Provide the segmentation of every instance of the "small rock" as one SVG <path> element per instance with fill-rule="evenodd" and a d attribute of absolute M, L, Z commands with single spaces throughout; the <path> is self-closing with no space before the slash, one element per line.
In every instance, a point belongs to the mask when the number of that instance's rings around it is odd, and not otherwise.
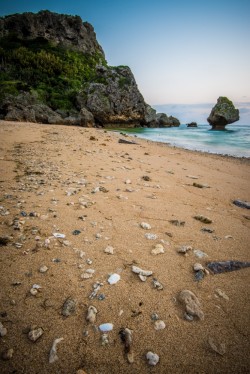
<path fill-rule="evenodd" d="M 159 361 L 159 356 L 157 354 L 150 351 L 146 354 L 147 361 L 148 359 L 148 364 L 152 366 L 158 365 L 157 364 Z"/>
<path fill-rule="evenodd" d="M 58 360 L 57 351 L 57 344 L 61 342 L 61 341 L 65 339 L 63 338 L 58 338 L 53 341 L 52 347 L 49 354 L 49 363 L 53 363 Z"/>
<path fill-rule="evenodd" d="M 164 252 L 164 248 L 162 244 L 156 244 L 154 248 L 151 250 L 151 254 L 156 255 L 165 253 Z"/>
<path fill-rule="evenodd" d="M 93 306 L 89 306 L 88 311 L 86 318 L 87 321 L 93 324 L 94 322 L 95 324 L 96 319 L 97 309 Z"/>
<path fill-rule="evenodd" d="M 197 281 L 201 281 L 204 277 L 204 271 L 202 270 L 198 270 L 200 271 L 196 271 L 195 276 L 195 280 Z"/>
<path fill-rule="evenodd" d="M 56 238 L 62 238 L 62 239 L 66 237 L 66 235 L 61 233 L 53 233 L 53 236 Z"/>
<path fill-rule="evenodd" d="M 84 369 L 80 369 L 78 370 L 77 370 L 76 374 L 87 374 L 86 371 L 82 370 Z"/>
<path fill-rule="evenodd" d="M 33 330 L 32 330 L 28 333 L 28 337 L 31 341 L 35 342 L 43 335 L 44 331 L 42 328 L 38 328 Z"/>
<path fill-rule="evenodd" d="M 67 317 L 75 313 L 76 309 L 76 301 L 70 297 L 65 300 L 65 301 L 62 308 L 62 315 L 66 317 Z"/>
<path fill-rule="evenodd" d="M 250 209 L 250 202 L 248 202 L 240 200 L 234 200 L 233 203 L 235 205 L 242 208 Z"/>
<path fill-rule="evenodd" d="M 169 222 L 173 225 L 177 226 L 178 227 L 182 226 L 182 228 L 185 224 L 185 221 L 175 220 L 169 220 Z"/>
<path fill-rule="evenodd" d="M 121 279 L 120 275 L 115 273 L 113 274 L 108 278 L 108 282 L 110 285 L 115 284 Z"/>
<path fill-rule="evenodd" d="M 225 292 L 218 288 L 218 289 L 215 290 L 216 294 L 217 295 L 222 298 L 228 301 L 229 301 L 229 297 L 227 296 Z"/>
<path fill-rule="evenodd" d="M 11 347 L 10 349 L 7 349 L 3 351 L 1 356 L 4 361 L 8 361 L 8 360 L 12 359 L 14 351 Z"/>
<path fill-rule="evenodd" d="M 132 331 L 128 328 L 122 328 L 119 333 L 120 336 L 123 343 L 124 343 L 125 349 L 125 353 L 127 357 L 127 359 L 129 363 L 133 363 L 134 361 L 134 356 L 132 344 L 133 339 L 132 338 Z"/>
<path fill-rule="evenodd" d="M 146 223 L 147 222 L 143 222 L 140 224 L 141 228 L 142 228 L 146 230 L 150 230 L 151 228 L 150 224 Z"/>
<path fill-rule="evenodd" d="M 102 334 L 101 338 L 101 342 L 102 346 L 108 345 L 109 343 L 108 334 Z"/>
<path fill-rule="evenodd" d="M 152 313 L 151 318 L 154 322 L 155 321 L 159 320 L 159 317 L 157 313 Z"/>
<path fill-rule="evenodd" d="M 153 278 L 152 284 L 153 282 L 153 287 L 157 289 L 158 290 L 163 290 L 163 285 L 155 278 Z"/>
<path fill-rule="evenodd" d="M 194 250 L 193 252 L 197 258 L 201 258 L 208 257 L 208 255 L 204 252 L 200 250 Z"/>
<path fill-rule="evenodd" d="M 193 266 L 194 271 L 198 271 L 202 270 L 203 272 L 204 268 L 200 263 L 195 263 Z"/>
<path fill-rule="evenodd" d="M 182 246 L 179 248 L 177 250 L 178 253 L 184 254 L 186 255 L 188 251 L 192 250 L 192 246 L 184 245 L 186 246 Z"/>
<path fill-rule="evenodd" d="M 136 273 L 142 281 L 146 281 L 147 277 L 153 274 L 153 272 L 152 271 L 144 270 L 136 266 L 132 266 L 132 272 Z"/>
<path fill-rule="evenodd" d="M 145 181 L 152 181 L 152 180 L 149 176 L 145 175 L 147 176 L 142 176 L 142 179 Z"/>
<path fill-rule="evenodd" d="M 191 315 L 193 316 L 197 316 L 199 319 L 203 320 L 204 318 L 204 314 L 201 309 L 199 300 L 198 299 L 194 294 L 194 293 L 188 290 L 182 290 L 178 297 L 179 301 L 185 305 L 186 312 Z"/>
<path fill-rule="evenodd" d="M 209 346 L 210 344 L 211 349 L 220 355 L 224 355 L 226 352 L 226 347 L 224 343 L 216 344 L 215 343 L 212 337 L 209 337 L 208 340 Z"/>
<path fill-rule="evenodd" d="M 106 323 L 99 325 L 99 328 L 101 332 L 108 332 L 113 330 L 113 324 L 111 323 Z"/>
<path fill-rule="evenodd" d="M 210 188 L 210 186 L 206 184 L 203 184 L 195 182 L 193 184 L 194 187 L 201 188 Z"/>
<path fill-rule="evenodd" d="M 150 240 L 154 240 L 157 239 L 157 235 L 155 234 L 150 233 L 146 233 L 145 236 L 146 238 Z"/>
<path fill-rule="evenodd" d="M 7 330 L 0 321 L 0 336 L 2 337 L 6 335 L 7 334 Z"/>
<path fill-rule="evenodd" d="M 44 273 L 48 271 L 48 267 L 44 265 L 40 267 L 39 270 L 40 273 Z"/>
<path fill-rule="evenodd" d="M 113 255 L 114 253 L 114 248 L 111 246 L 107 246 L 104 250 L 105 253 Z"/>
<path fill-rule="evenodd" d="M 161 330 L 165 329 L 166 325 L 165 325 L 164 321 L 161 320 L 157 320 L 154 325 L 155 325 L 155 329 L 157 330 Z"/>
<path fill-rule="evenodd" d="M 207 224 L 211 224 L 213 221 L 209 218 L 202 215 L 197 215 L 193 217 L 193 218 L 202 222 L 203 223 Z"/>

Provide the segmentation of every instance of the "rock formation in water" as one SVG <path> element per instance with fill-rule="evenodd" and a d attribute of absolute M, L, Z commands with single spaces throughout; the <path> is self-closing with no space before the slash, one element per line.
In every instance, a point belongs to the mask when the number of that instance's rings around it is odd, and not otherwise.
<path fill-rule="evenodd" d="M 189 128 L 197 128 L 198 126 L 196 122 L 190 122 L 192 123 L 188 123 L 187 126 Z"/>
<path fill-rule="evenodd" d="M 79 16 L 72 16 L 59 14 L 46 11 L 41 11 L 35 14 L 31 13 L 15 14 L 0 18 L 0 79 L 1 83 L 0 92 L 0 118 L 8 120 L 41 122 L 46 123 L 61 123 L 71 125 L 110 127 L 131 127 L 146 126 L 151 127 L 164 126 L 162 120 L 158 120 L 155 110 L 146 103 L 138 88 L 134 77 L 129 67 L 125 66 L 112 67 L 107 64 L 103 50 L 97 41 L 93 27 L 88 22 L 83 22 Z M 177 125 L 176 120 L 172 117 L 167 117 L 170 125 Z"/>
<path fill-rule="evenodd" d="M 219 97 L 217 101 L 217 104 L 213 107 L 211 112 L 207 120 L 210 124 L 211 125 L 213 130 L 225 130 L 225 126 L 239 120 L 239 110 L 235 108 L 233 103 L 226 97 Z"/>

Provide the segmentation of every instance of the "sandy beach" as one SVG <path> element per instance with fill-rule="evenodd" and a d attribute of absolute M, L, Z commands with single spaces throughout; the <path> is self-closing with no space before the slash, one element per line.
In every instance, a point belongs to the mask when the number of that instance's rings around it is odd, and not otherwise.
<path fill-rule="evenodd" d="M 1 188 L 0 219 L 1 254 L 0 259 L 0 332 L 0 373 L 51 374 L 116 374 L 238 373 L 249 373 L 250 361 L 250 308 L 250 267 L 214 275 L 206 266 L 212 261 L 250 261 L 249 249 L 250 237 L 250 210 L 232 204 L 234 200 L 250 201 L 250 160 L 220 156 L 184 150 L 100 129 L 0 121 L 0 184 Z M 196 296 L 195 303 L 201 314 L 190 314 L 180 299 L 180 292 L 188 289 Z M 159 355 L 159 362 L 153 367 L 145 358 L 148 351 Z M 49 363 L 50 352 L 54 341 L 61 338 L 56 347 L 57 359 Z M 96 307 L 97 312 L 91 321 L 85 320 L 90 306 Z M 110 322 L 112 331 L 101 332 L 99 326 Z M 132 271 L 136 267 L 153 273 L 145 276 Z M 197 262 L 201 268 L 198 277 L 193 268 Z M 109 284 L 108 279 L 114 273 L 117 283 Z M 202 216 L 212 221 L 208 223 L 193 218 Z M 120 143 L 118 139 L 131 140 L 137 144 Z M 35 342 L 34 335 L 41 334 Z M 132 332 L 128 339 L 126 331 Z"/>

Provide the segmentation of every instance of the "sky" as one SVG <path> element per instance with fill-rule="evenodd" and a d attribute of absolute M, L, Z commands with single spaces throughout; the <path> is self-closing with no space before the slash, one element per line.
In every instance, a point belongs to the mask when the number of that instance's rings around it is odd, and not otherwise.
<path fill-rule="evenodd" d="M 11 13 L 34 12 L 45 9 L 59 13 L 78 15 L 85 21 L 91 23 L 95 30 L 98 41 L 104 50 L 107 62 L 110 66 L 127 65 L 131 68 L 139 88 L 146 102 L 159 111 L 168 110 L 167 114 L 176 115 L 182 122 L 194 120 L 198 122 L 205 121 L 216 101 L 219 96 L 228 96 L 240 109 L 241 123 L 250 123 L 250 0 L 70 0 L 0 0 L 0 17 Z"/>

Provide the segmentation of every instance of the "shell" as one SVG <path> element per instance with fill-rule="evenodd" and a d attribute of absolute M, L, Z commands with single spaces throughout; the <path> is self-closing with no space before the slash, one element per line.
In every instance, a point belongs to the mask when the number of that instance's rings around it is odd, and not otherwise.
<path fill-rule="evenodd" d="M 97 310 L 94 306 L 89 306 L 88 311 L 86 318 L 87 321 L 93 324 L 94 322 L 95 324 L 96 319 L 96 315 L 98 311 Z"/>

